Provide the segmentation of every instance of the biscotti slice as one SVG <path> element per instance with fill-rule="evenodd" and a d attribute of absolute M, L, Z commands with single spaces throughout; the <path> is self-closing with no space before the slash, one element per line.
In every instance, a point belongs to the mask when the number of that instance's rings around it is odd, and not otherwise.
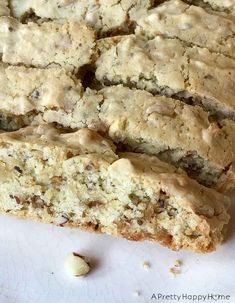
<path fill-rule="evenodd" d="M 214 187 L 221 191 L 225 191 L 235 186 L 235 174 L 234 163 L 235 139 L 233 135 L 235 131 L 235 122 L 228 120 L 227 124 L 224 120 L 219 123 L 209 121 L 208 114 L 197 106 L 191 106 L 177 100 L 161 96 L 152 96 L 150 93 L 121 86 L 111 86 L 98 91 L 87 90 L 83 92 L 80 82 L 67 75 L 63 70 L 55 69 L 42 70 L 38 69 L 29 69 L 22 67 L 9 67 L 0 69 L 0 82 L 3 86 L 0 90 L 0 128 L 7 130 L 18 129 L 24 125 L 56 122 L 64 127 L 75 129 L 86 127 L 96 130 L 107 135 L 115 142 L 124 144 L 127 149 L 157 155 L 164 160 L 184 169 L 189 175 L 205 185 Z"/>
<path fill-rule="evenodd" d="M 194 44 L 198 46 L 207 48 L 211 51 L 221 53 L 232 58 L 235 58 L 235 23 L 231 20 L 221 15 L 207 11 L 200 7 L 189 5 L 180 0 L 169 0 L 155 8 L 148 11 L 148 14 L 137 20 L 136 34 L 145 36 L 151 39 L 160 34 L 170 38 L 176 38 L 181 40 L 190 45 Z"/>
<path fill-rule="evenodd" d="M 2 52 L 2 62 L 13 64 L 13 65 L 22 64 L 26 66 L 45 67 L 52 65 L 57 65 L 64 68 L 69 71 L 78 71 L 79 68 L 87 64 L 91 63 L 94 54 L 95 38 L 94 32 L 84 24 L 73 22 L 67 22 L 61 23 L 53 21 L 40 24 L 30 22 L 26 24 L 22 24 L 15 19 L 7 17 L 0 17 L 0 55 Z"/>
<path fill-rule="evenodd" d="M 224 120 L 219 123 L 209 121 L 208 114 L 199 107 L 188 105 L 182 102 L 161 96 L 154 96 L 144 91 L 131 89 L 120 86 L 112 86 L 99 91 L 102 96 L 102 102 L 99 100 L 100 107 L 99 112 L 100 125 L 106 127 L 108 135 L 114 142 L 123 144 L 131 150 L 156 155 L 161 159 L 184 169 L 192 177 L 196 179 L 204 185 L 214 187 L 221 191 L 225 191 L 235 186 L 235 122 L 228 120 Z M 91 106 L 89 103 L 86 111 L 90 111 Z M 93 106 L 93 112 L 95 112 L 95 106 Z M 54 115 L 50 113 L 51 118 Z"/>
<path fill-rule="evenodd" d="M 49 0 L 51 1 L 43 0 L 40 1 L 36 0 L 25 0 L 23 1 L 15 0 L 10 1 L 13 16 L 19 18 L 28 13 L 34 12 L 39 17 L 53 19 L 63 19 L 77 21 L 83 21 L 94 28 L 98 32 L 104 33 L 116 31 L 123 31 L 127 32 L 136 14 L 141 14 L 147 11 L 153 1 L 149 0 L 119 0 L 121 1 L 113 0 L 85 0 L 87 1 L 79 0 Z"/>
<path fill-rule="evenodd" d="M 26 68 L 22 66 L 8 66 L 0 63 L 0 129 L 8 130 L 15 130 L 25 125 L 29 125 L 37 114 L 46 110 L 60 108 L 65 112 L 68 113 L 72 110 L 74 105 L 78 103 L 83 94 L 83 88 L 80 82 L 68 72 L 62 68 L 56 67 L 46 69 L 32 68 Z"/>
<path fill-rule="evenodd" d="M 79 227 L 83 229 L 106 233 L 116 236 L 120 236 L 133 240 L 149 240 L 156 241 L 173 249 L 188 249 L 198 252 L 206 252 L 214 250 L 223 238 L 223 230 L 229 219 L 227 211 L 229 199 L 211 189 L 205 188 L 170 166 L 154 157 L 128 153 L 120 154 L 118 159 L 112 155 L 113 151 L 108 142 L 90 131 L 84 129 L 74 133 L 64 134 L 47 126 L 35 128 L 30 127 L 13 133 L 0 134 L 0 163 L 1 167 L 0 186 L 0 212 L 49 223 Z"/>
<path fill-rule="evenodd" d="M 170 39 L 157 36 L 153 39 L 147 41 L 133 35 L 119 37 L 102 39 L 98 43 L 100 55 L 96 63 L 96 78 L 102 83 L 107 85 L 114 84 L 121 84 L 146 90 L 153 93 L 158 93 L 179 98 L 179 97 L 186 102 L 200 105 L 210 112 L 210 114 L 220 119 L 225 117 L 230 118 L 235 120 L 235 105 L 234 101 L 235 87 L 235 61 L 220 54 L 214 53 L 205 48 L 200 48 L 195 46 L 191 47 L 186 45 L 177 39 Z"/>
<path fill-rule="evenodd" d="M 0 0 L 0 16 L 8 16 L 10 15 L 10 11 L 8 5 L 8 1 L 6 0 Z"/>

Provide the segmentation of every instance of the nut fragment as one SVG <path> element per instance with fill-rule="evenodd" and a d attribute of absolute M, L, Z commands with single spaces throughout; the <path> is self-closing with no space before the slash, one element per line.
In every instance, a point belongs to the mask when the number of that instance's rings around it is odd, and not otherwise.
<path fill-rule="evenodd" d="M 66 257 L 64 267 L 65 265 L 65 269 L 69 274 L 78 277 L 76 276 L 81 276 L 85 275 L 90 271 L 90 267 L 84 256 L 82 256 L 78 254 L 73 252 L 74 253 L 71 253 Z"/>
<path fill-rule="evenodd" d="M 143 266 L 145 269 L 149 269 L 150 267 L 150 262 L 146 261 L 143 262 Z"/>
<path fill-rule="evenodd" d="M 178 259 L 177 258 L 174 262 L 174 267 L 180 267 L 182 265 L 182 261 Z"/>

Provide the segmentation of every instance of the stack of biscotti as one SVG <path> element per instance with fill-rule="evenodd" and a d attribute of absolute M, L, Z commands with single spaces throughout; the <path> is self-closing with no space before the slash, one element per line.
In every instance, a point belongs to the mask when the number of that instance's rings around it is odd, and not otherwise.
<path fill-rule="evenodd" d="M 1 211 L 24 218 L 28 218 L 46 222 L 79 227 L 99 232 L 106 232 L 113 235 L 135 240 L 146 239 L 155 240 L 173 249 L 187 248 L 199 252 L 212 251 L 222 239 L 224 225 L 228 222 L 227 205 L 228 201 L 224 196 L 211 189 L 202 186 L 177 169 L 157 159 L 146 155 L 126 152 L 115 154 L 113 145 L 93 131 L 86 129 L 82 129 L 72 133 L 65 133 L 45 124 L 44 126 L 29 126 L 16 132 L 0 134 L 0 163 L 1 167 L 0 196 L 0 207 Z"/>
<path fill-rule="evenodd" d="M 225 8 L 214 1 L 155 1 L 123 0 L 119 1 L 93 0 L 29 1 L 0 1 L 0 164 L 2 170 L 0 185 L 0 212 L 64 226 L 76 226 L 94 231 L 107 233 L 135 240 L 154 240 L 173 249 L 190 249 L 197 252 L 205 252 L 213 250 L 222 242 L 226 225 L 229 219 L 228 208 L 229 200 L 224 194 L 235 186 L 235 26 L 233 1 L 228 1 Z"/>

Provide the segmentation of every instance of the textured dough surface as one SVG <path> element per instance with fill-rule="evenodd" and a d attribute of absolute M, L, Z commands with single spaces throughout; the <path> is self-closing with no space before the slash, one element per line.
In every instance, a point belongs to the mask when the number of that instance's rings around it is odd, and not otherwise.
<path fill-rule="evenodd" d="M 128 31 L 128 28 L 138 15 L 145 13 L 150 6 L 151 8 L 151 0 L 123 0 L 119 1 L 115 0 L 49 0 L 51 1 L 43 0 L 26 0 L 22 1 L 16 0 L 11 0 L 11 5 L 13 16 L 20 18 L 26 13 L 32 11 L 38 16 L 42 18 L 57 19 L 63 19 L 77 21 L 83 21 L 99 32 L 103 33 L 118 30 Z"/>
<path fill-rule="evenodd" d="M 137 20 L 137 25 L 136 34 L 140 35 L 144 35 L 151 39 L 160 34 L 170 38 L 177 38 L 187 43 L 192 44 L 209 49 L 210 51 L 220 53 L 235 59 L 235 23 L 231 20 L 221 15 L 207 11 L 200 7 L 189 5 L 179 0 L 171 0 L 165 2 L 157 7 L 148 11 L 148 14 Z"/>
<path fill-rule="evenodd" d="M 87 64 L 91 63 L 94 54 L 95 40 L 94 32 L 85 25 L 75 22 L 63 22 L 61 23 L 52 21 L 39 24 L 31 22 L 24 24 L 21 23 L 15 19 L 6 17 L 0 17 L 0 55 L 2 52 L 2 61 L 13 65 L 22 64 L 26 66 L 42 67 L 46 67 L 50 65 L 58 65 L 70 71 L 76 71 L 81 67 Z"/>
<path fill-rule="evenodd" d="M 229 217 L 227 213 L 228 199 L 224 196 L 211 189 L 205 188 L 178 171 L 173 167 L 153 157 L 139 154 L 126 153 L 116 156 L 109 142 L 91 131 L 84 129 L 74 133 L 64 134 L 49 126 L 31 127 L 12 133 L 0 135 L 0 164 L 2 173 L 0 177 L 0 212 L 51 223 L 80 227 L 87 230 L 97 231 L 134 240 L 150 240 L 157 241 L 173 249 L 188 249 L 198 252 L 207 252 L 215 249 L 223 238 L 223 227 L 228 221 Z"/>

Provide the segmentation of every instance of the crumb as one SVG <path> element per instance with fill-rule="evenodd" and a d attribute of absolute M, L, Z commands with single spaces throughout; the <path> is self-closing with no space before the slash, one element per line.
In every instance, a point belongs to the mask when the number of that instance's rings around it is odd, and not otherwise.
<path fill-rule="evenodd" d="M 149 269 L 151 266 L 149 262 L 148 261 L 144 261 L 143 263 L 143 267 L 146 269 Z"/>
<path fill-rule="evenodd" d="M 180 267 L 182 265 L 182 261 L 178 259 L 174 261 L 174 267 Z"/>
<path fill-rule="evenodd" d="M 169 268 L 169 272 L 170 272 L 175 276 L 181 273 L 180 266 L 182 265 L 182 261 L 178 259 L 174 261 L 173 267 Z"/>
<path fill-rule="evenodd" d="M 172 267 L 169 269 L 169 273 L 170 272 L 175 276 L 181 273 L 182 272 L 178 269 L 174 267 Z"/>
<path fill-rule="evenodd" d="M 137 297 L 140 296 L 141 292 L 140 294 L 140 291 L 136 290 L 137 291 L 133 291 L 132 295 L 133 293 L 133 296 Z"/>

